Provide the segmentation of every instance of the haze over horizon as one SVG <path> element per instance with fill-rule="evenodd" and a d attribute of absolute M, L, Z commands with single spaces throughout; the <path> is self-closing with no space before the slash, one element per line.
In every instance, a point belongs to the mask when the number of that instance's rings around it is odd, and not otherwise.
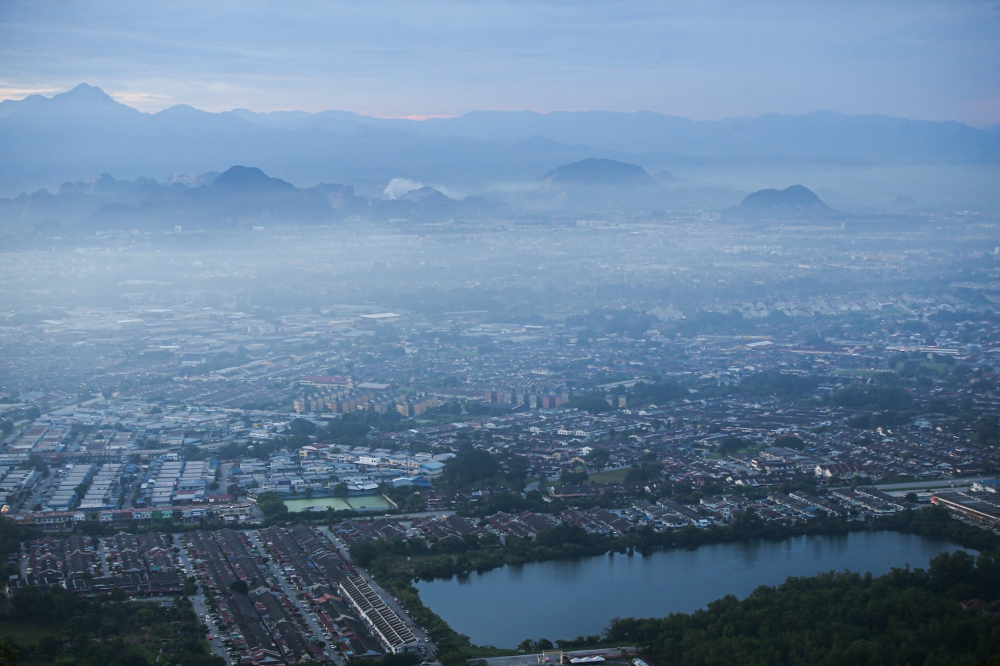
<path fill-rule="evenodd" d="M 882 114 L 913 119 L 956 120 L 979 128 L 1000 122 L 1000 14 L 995 4 L 925 1 L 906 3 L 755 3 L 752 9 L 725 2 L 679 3 L 653 7 L 638 3 L 568 5 L 554 2 L 525 5 L 481 4 L 474 9 L 455 3 L 372 3 L 359 7 L 310 3 L 245 11 L 243 6 L 225 2 L 208 7 L 182 2 L 163 7 L 10 2 L 0 8 L 0 99 L 18 99 L 34 93 L 54 94 L 86 81 L 107 91 L 114 99 L 147 112 L 184 103 L 206 111 L 345 110 L 377 117 L 457 116 L 476 110 L 650 111 L 702 120 L 831 110 L 849 114 Z"/>
<path fill-rule="evenodd" d="M 364 196 L 379 196 L 405 182 L 417 189 L 426 183 L 449 196 L 489 195 L 522 210 L 610 209 L 619 204 L 658 210 L 703 206 L 716 210 L 736 204 L 751 191 L 806 183 L 839 210 L 885 210 L 900 196 L 911 198 L 920 211 L 1000 209 L 993 183 L 1000 158 L 1000 133 L 951 122 L 915 121 L 881 115 L 848 115 L 830 111 L 701 122 L 652 112 L 475 112 L 454 118 L 417 121 L 369 117 L 341 111 L 257 113 L 244 110 L 213 113 L 182 104 L 150 115 L 114 100 L 99 88 L 82 83 L 66 93 L 0 102 L 0 142 L 6 149 L 0 164 L 0 197 L 42 190 L 61 191 L 67 182 L 94 182 L 101 173 L 124 179 L 153 178 L 165 181 L 178 174 L 220 173 L 235 165 L 260 167 L 265 173 L 305 187 L 322 183 L 352 185 Z M 601 192 L 576 190 L 568 199 L 542 177 L 554 169 L 592 158 L 613 160 L 647 169 L 646 183 L 620 181 L 600 170 L 588 175 Z M 17 228 L 50 218 L 67 223 L 67 210 L 57 214 L 39 201 L 8 202 L 0 224 Z"/>
<path fill-rule="evenodd" d="M 282 116 L 286 114 L 304 114 L 316 116 L 328 113 L 338 113 L 349 114 L 367 119 L 419 123 L 457 119 L 483 113 L 526 114 L 545 116 L 556 114 L 582 114 L 599 113 L 627 115 L 651 114 L 697 122 L 717 122 L 761 119 L 767 117 L 796 117 L 827 113 L 846 116 L 895 118 L 912 121 L 942 123 L 955 122 L 977 129 L 993 130 L 1000 128 L 1000 123 L 978 124 L 951 118 L 933 119 L 877 112 L 845 112 L 829 108 L 820 108 L 794 113 L 768 111 L 755 114 L 740 114 L 710 118 L 701 118 L 643 108 L 632 110 L 621 110 L 605 108 L 572 109 L 556 108 L 541 110 L 531 109 L 473 108 L 453 114 L 420 114 L 388 115 L 345 108 L 321 108 L 316 110 L 299 108 L 252 108 L 245 106 L 215 109 L 181 101 L 164 107 L 150 107 L 142 100 L 118 91 L 109 91 L 88 81 L 81 81 L 64 89 L 41 89 L 32 92 L 18 91 L 8 96 L 0 92 L 0 102 L 6 101 L 17 102 L 37 96 L 51 99 L 57 96 L 70 93 L 79 88 L 95 88 L 117 102 L 145 114 L 154 115 L 174 109 L 188 108 L 209 113 L 249 113 L 265 118 Z"/>
<path fill-rule="evenodd" d="M 1000 666 L 1000 12 L 1000 0 L 534 0 L 340 0 L 0 1 L 0 580 L 0 665 L 49 666 L 541 666 Z"/>

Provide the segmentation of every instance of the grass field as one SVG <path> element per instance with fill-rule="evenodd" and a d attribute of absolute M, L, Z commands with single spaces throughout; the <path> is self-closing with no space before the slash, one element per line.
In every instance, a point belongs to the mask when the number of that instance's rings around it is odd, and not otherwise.
<path fill-rule="evenodd" d="M 360 511 L 373 510 L 384 510 L 392 507 L 381 495 L 341 498 L 291 499 L 283 501 L 289 512 L 314 511 L 325 511 L 328 507 L 337 510 L 356 510 Z"/>
<path fill-rule="evenodd" d="M 37 644 L 43 636 L 54 635 L 58 628 L 54 627 L 50 628 L 24 623 L 4 620 L 0 620 L 0 640 L 13 638 L 16 643 L 20 645 Z"/>
<path fill-rule="evenodd" d="M 589 475 L 589 480 L 594 483 L 606 484 L 611 483 L 619 483 L 623 482 L 628 471 L 628 468 L 623 469 L 613 470 L 601 472 Z"/>
<path fill-rule="evenodd" d="M 391 506 L 382 496 L 377 495 L 371 496 L 350 497 L 348 502 L 354 510 L 368 510 L 387 509 Z"/>
<path fill-rule="evenodd" d="M 288 508 L 289 512 L 314 511 L 323 511 L 330 507 L 336 510 L 351 510 L 353 507 L 345 500 L 341 498 L 320 498 L 316 499 L 304 499 L 284 500 L 284 504 Z"/>

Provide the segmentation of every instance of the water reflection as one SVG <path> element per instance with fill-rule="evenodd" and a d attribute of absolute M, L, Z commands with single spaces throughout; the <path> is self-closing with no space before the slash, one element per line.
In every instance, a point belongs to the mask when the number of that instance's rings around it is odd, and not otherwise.
<path fill-rule="evenodd" d="M 879 575 L 906 564 L 923 567 L 938 553 L 957 550 L 955 545 L 918 536 L 891 532 L 859 532 L 825 537 L 800 537 L 779 542 L 761 542 L 713 545 L 691 550 L 674 550 L 633 557 L 617 555 L 519 565 L 447 580 L 422 581 L 417 584 L 424 602 L 460 632 L 470 636 L 475 643 L 511 647 L 525 638 L 568 638 L 601 632 L 613 617 L 654 617 L 676 612 L 689 612 L 729 593 L 742 598 L 761 585 L 776 585 L 790 576 L 807 576 L 823 571 L 849 569 Z"/>

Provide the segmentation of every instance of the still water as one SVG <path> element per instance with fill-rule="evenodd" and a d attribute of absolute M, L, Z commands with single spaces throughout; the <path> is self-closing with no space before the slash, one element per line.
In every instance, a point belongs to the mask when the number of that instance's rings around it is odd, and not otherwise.
<path fill-rule="evenodd" d="M 674 612 L 691 612 L 729 593 L 743 598 L 759 585 L 777 585 L 790 576 L 806 576 L 830 570 L 868 572 L 879 575 L 906 564 L 923 568 L 938 554 L 960 549 L 954 544 L 912 535 L 886 531 L 850 533 L 846 535 L 799 537 L 783 541 L 709 545 L 693 550 L 664 550 L 646 557 L 621 555 L 590 557 L 575 561 L 553 561 L 506 567 L 479 574 L 417 583 L 423 602 L 459 632 L 468 635 L 474 644 L 512 647 L 525 638 L 553 640 L 601 633 L 615 617 L 659 617 Z"/>

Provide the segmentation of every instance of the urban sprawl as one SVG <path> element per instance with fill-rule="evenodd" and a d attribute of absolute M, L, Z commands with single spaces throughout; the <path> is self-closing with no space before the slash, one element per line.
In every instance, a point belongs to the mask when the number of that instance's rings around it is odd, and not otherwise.
<path fill-rule="evenodd" d="M 401 652 L 435 655 L 434 639 L 398 599 L 350 557 L 357 546 L 381 541 L 429 550 L 448 540 L 503 544 L 569 525 L 605 537 L 731 525 L 747 516 L 783 525 L 828 520 L 862 523 L 935 503 L 969 523 L 1000 530 L 1000 388 L 1000 250 L 988 245 L 994 223 L 958 214 L 887 233 L 832 226 L 711 226 L 694 214 L 669 220 L 566 221 L 563 226 L 497 225 L 477 230 L 451 223 L 347 237 L 258 233 L 248 247 L 229 251 L 219 238 L 178 234 L 107 234 L 57 260 L 49 250 L 3 255 L 0 268 L 11 303 L 0 319 L 2 358 L 0 492 L 5 518 L 43 534 L 8 555 L 8 596 L 28 586 L 59 587 L 84 596 L 120 591 L 135 598 L 192 595 L 215 653 L 232 663 L 261 664 L 366 659 Z M 28 276 L 21 270 L 28 260 L 50 267 Z"/>

